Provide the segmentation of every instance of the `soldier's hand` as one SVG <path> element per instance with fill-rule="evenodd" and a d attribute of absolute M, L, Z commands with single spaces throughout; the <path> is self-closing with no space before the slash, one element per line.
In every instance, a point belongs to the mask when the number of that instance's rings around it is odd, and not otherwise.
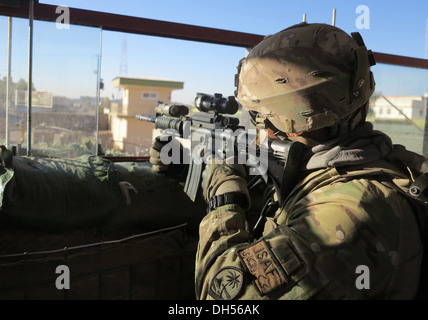
<path fill-rule="evenodd" d="M 159 172 L 167 170 L 169 167 L 171 160 L 176 164 L 182 163 L 181 162 L 183 150 L 180 141 L 172 136 L 168 135 L 160 135 L 155 138 L 150 149 L 150 161 L 153 170 Z M 170 145 L 167 152 L 161 150 L 168 144 L 174 144 L 174 146 Z M 170 161 L 167 163 L 163 162 L 166 160 Z"/>

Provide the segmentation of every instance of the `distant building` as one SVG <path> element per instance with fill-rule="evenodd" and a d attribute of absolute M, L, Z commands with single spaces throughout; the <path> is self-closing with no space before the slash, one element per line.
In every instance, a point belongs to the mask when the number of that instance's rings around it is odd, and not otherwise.
<path fill-rule="evenodd" d="M 407 96 L 384 96 L 386 97 L 380 96 L 374 103 L 372 110 L 374 111 L 376 119 L 405 119 L 404 115 L 413 120 L 421 119 L 425 119 L 426 114 L 427 100 L 427 96 L 417 95 Z"/>
<path fill-rule="evenodd" d="M 155 125 L 149 123 L 140 121 L 134 118 L 136 114 L 144 114 L 154 116 L 156 107 L 160 101 L 166 104 L 171 103 L 171 95 L 173 90 L 183 89 L 185 82 L 165 79 L 143 78 L 118 77 L 112 80 L 114 87 L 123 89 L 122 104 L 113 104 L 110 113 L 110 128 L 113 137 L 115 149 L 135 155 L 146 155 L 152 143 L 152 133 Z"/>
<path fill-rule="evenodd" d="M 53 105 L 53 94 L 50 92 L 48 92 L 32 91 L 32 102 L 31 100 L 32 107 L 47 108 L 48 108 L 52 109 Z M 28 106 L 28 91 L 26 90 L 15 90 L 15 101 L 14 101 L 16 106 Z"/>

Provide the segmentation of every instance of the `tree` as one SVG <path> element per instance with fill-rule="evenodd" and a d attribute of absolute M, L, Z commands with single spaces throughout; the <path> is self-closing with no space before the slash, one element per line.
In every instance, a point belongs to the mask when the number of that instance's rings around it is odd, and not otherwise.
<path fill-rule="evenodd" d="M 28 82 L 25 80 L 21 78 L 16 84 L 16 88 L 14 89 L 19 90 L 27 90 L 28 88 Z M 36 91 L 36 89 L 34 85 L 34 83 L 32 83 L 32 91 Z"/>

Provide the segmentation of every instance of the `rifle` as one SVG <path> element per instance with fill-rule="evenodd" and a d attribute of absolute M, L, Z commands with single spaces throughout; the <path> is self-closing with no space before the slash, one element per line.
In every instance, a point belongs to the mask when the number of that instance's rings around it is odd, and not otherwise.
<path fill-rule="evenodd" d="M 135 115 L 137 119 L 154 123 L 156 129 L 162 129 L 163 135 L 181 137 L 190 141 L 191 145 L 190 149 L 187 153 L 187 158 L 183 155 L 183 162 L 189 164 L 184 190 L 191 199 L 195 201 L 199 188 L 204 163 L 203 158 L 208 154 L 212 155 L 213 149 L 216 158 L 227 159 L 236 152 L 238 152 L 238 162 L 248 166 L 253 177 L 248 185 L 249 189 L 263 180 L 267 183 L 273 183 L 279 199 L 280 206 L 294 185 L 289 181 L 294 181 L 299 171 L 303 149 L 303 144 L 286 140 L 280 140 L 264 141 L 259 147 L 255 143 L 257 133 L 249 134 L 250 129 L 246 131 L 244 126 L 239 125 L 239 118 L 225 116 L 225 114 L 234 115 L 240 108 L 234 96 L 230 96 L 226 99 L 219 92 L 213 95 L 197 93 L 195 100 L 195 106 L 200 112 L 188 117 L 189 110 L 187 106 L 181 105 L 168 105 L 161 103 L 157 104 L 155 117 L 139 114 Z"/>

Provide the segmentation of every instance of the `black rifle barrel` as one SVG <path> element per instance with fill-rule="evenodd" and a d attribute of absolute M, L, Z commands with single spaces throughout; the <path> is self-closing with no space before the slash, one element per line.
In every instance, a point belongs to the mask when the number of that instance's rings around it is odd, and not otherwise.
<path fill-rule="evenodd" d="M 146 115 L 137 114 L 136 119 L 143 121 L 151 122 L 155 124 L 155 128 L 158 129 L 171 129 L 177 131 L 181 136 L 183 133 L 183 121 L 177 118 L 165 116 L 155 117 L 146 116 Z"/>
<path fill-rule="evenodd" d="M 139 120 L 144 121 L 155 123 L 156 119 L 156 117 L 152 117 L 140 114 L 138 114 L 134 117 Z"/>

